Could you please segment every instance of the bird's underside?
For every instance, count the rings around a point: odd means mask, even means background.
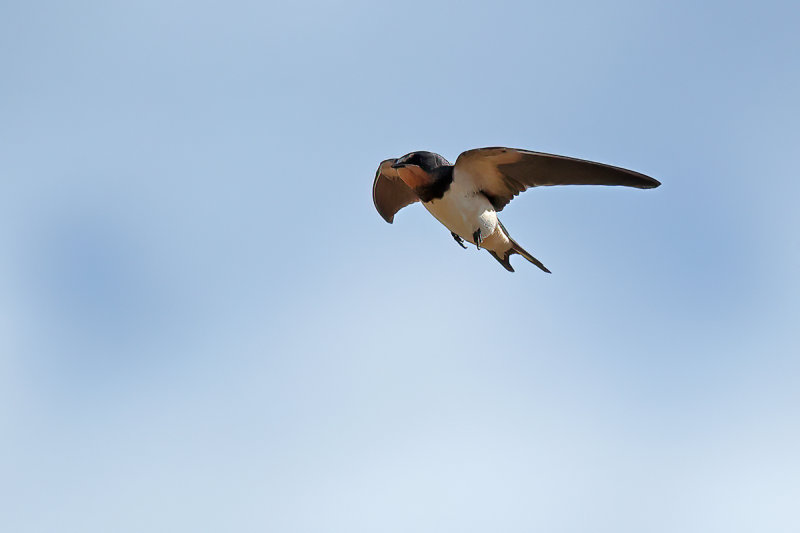
[[[636,172],[618,167],[555,155],[508,148],[481,148],[462,153],[453,165],[437,154],[429,152],[413,152],[398,159],[389,159],[382,162],[377,170],[373,186],[373,200],[377,210],[387,222],[392,223],[395,213],[406,206],[418,201],[449,230],[458,244],[466,248],[464,241],[485,249],[509,271],[514,272],[509,260],[511,255],[518,254],[548,273],[547,268],[512,239],[496,215],[517,195],[531,187],[555,185],[618,185],[639,188],[654,188],[660,185],[657,180]]]

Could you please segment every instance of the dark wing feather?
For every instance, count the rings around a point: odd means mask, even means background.
[[[454,179],[465,183],[471,181],[476,190],[484,193],[490,200],[497,211],[502,210],[516,195],[530,187],[558,185],[609,185],[635,187],[644,189],[658,187],[661,182],[640,173],[614,166],[568,157],[517,149],[499,148],[483,148],[466,151],[459,156],[455,164]]]
[[[397,159],[389,159],[382,162],[377,170],[373,186],[373,202],[378,212],[388,223],[392,223],[395,214],[404,207],[419,200],[419,199],[412,189],[407,186],[400,178],[396,170],[390,167]]]

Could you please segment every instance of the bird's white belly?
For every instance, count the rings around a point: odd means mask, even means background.
[[[448,191],[442,198],[423,204],[426,209],[438,220],[451,231],[468,241],[474,244],[473,234],[480,228],[482,239],[493,234],[498,224],[497,216],[493,207],[484,195],[470,191],[460,191],[455,188]]]

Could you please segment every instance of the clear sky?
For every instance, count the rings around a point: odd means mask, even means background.
[[[165,0],[2,3],[0,14],[0,530],[11,532],[550,532],[797,532],[800,528],[800,217],[800,133],[800,9],[795,2],[406,2],[394,5],[369,2],[275,3]],[[465,250],[419,205],[403,210],[389,226],[371,206],[371,183],[379,161],[422,148],[454,160],[462,150],[496,144],[557,153],[633,168],[664,182],[658,190],[565,187],[528,191],[509,205],[501,217],[515,238],[554,272],[548,276],[516,256],[511,275],[484,252]]]

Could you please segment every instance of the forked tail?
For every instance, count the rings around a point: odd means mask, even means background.
[[[512,247],[507,253],[506,258],[507,262],[509,257],[513,254],[519,254],[527,260],[535,265],[542,270],[547,273],[551,273],[551,271],[544,266],[541,262],[525,250],[515,241],[509,237]]]
[[[511,238],[504,226],[500,222],[500,226],[510,241],[511,246],[502,257],[493,251],[490,251],[493,257],[499,261],[504,268],[510,272],[514,272],[514,270],[510,263],[510,259],[511,255],[516,254],[520,255],[546,273],[552,273],[543,264],[520,246],[515,240]]]

